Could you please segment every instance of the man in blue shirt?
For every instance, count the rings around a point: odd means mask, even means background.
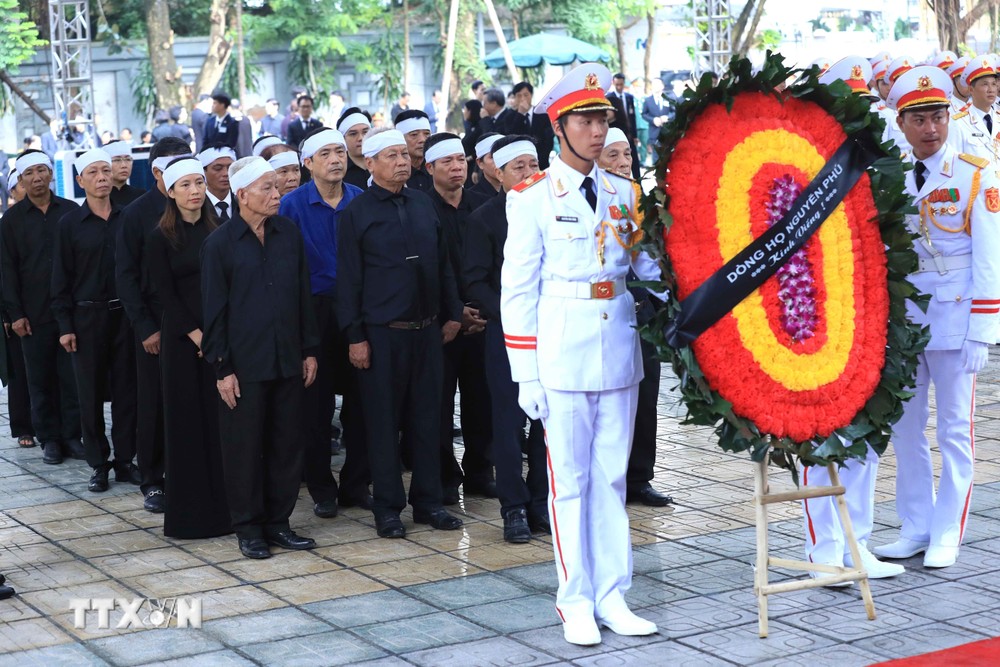
[[[323,127],[311,131],[302,142],[302,162],[312,175],[312,180],[289,193],[282,200],[278,213],[293,220],[301,230],[309,266],[312,301],[321,339],[318,376],[315,383],[306,390],[304,412],[304,467],[307,486],[314,503],[314,514],[327,519],[337,515],[338,501],[345,506],[369,506],[368,487],[370,475],[362,421],[354,377],[347,360],[347,341],[336,319],[337,231],[341,211],[363,190],[344,182],[348,159],[345,138],[339,131]],[[336,392],[344,396],[341,416],[346,452],[339,491],[331,472],[331,424]]]

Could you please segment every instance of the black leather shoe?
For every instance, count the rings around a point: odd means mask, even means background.
[[[153,488],[145,495],[144,504],[144,509],[152,513],[163,513],[165,510],[165,496],[163,490],[157,488]]]
[[[443,489],[442,498],[443,505],[450,506],[457,505],[460,500],[460,496],[458,486],[448,486]]]
[[[136,485],[140,485],[142,480],[138,467],[133,462],[123,463],[116,463],[113,464],[115,475],[115,481],[130,483]]]
[[[345,496],[339,496],[338,501],[339,507],[349,508],[354,507],[359,507],[367,510],[371,510],[373,503],[373,499],[371,494],[367,493],[360,498]]]
[[[61,448],[64,456],[78,460],[86,460],[86,455],[85,450],[82,443],[79,438],[61,442]]]
[[[316,516],[322,518],[333,518],[337,516],[338,512],[338,503],[336,499],[318,502],[314,506],[313,511]]]
[[[377,534],[381,537],[386,538],[400,538],[405,537],[406,531],[404,526],[398,514],[390,514],[381,517],[377,516],[375,518]]]
[[[103,492],[107,491],[109,487],[108,472],[108,468],[105,466],[101,466],[95,469],[90,479],[88,489],[92,492]]]
[[[443,508],[438,508],[431,510],[420,510],[414,509],[413,513],[414,523],[427,524],[436,529],[443,530],[456,530],[462,527],[463,523],[462,520],[452,515]]]
[[[503,537],[506,542],[511,543],[520,544],[529,542],[531,538],[531,531],[528,524],[527,514],[525,508],[509,510],[503,517]]]
[[[491,480],[484,484],[480,483],[473,483],[466,480],[463,484],[464,491],[466,496],[478,496],[488,498],[498,498],[495,481]]]
[[[13,597],[16,593],[15,589],[9,586],[4,585],[0,585],[0,600],[4,600]]]
[[[290,529],[279,532],[266,538],[268,544],[291,550],[307,550],[316,547],[316,542],[311,538],[300,536]]]
[[[528,519],[528,526],[533,533],[542,533],[551,535],[552,531],[551,527],[550,520],[547,514],[543,515],[537,515],[529,514]]]
[[[627,494],[626,501],[632,503],[640,503],[647,506],[654,507],[663,507],[673,503],[673,498],[657,491],[648,483],[643,486],[627,490]]]
[[[246,557],[252,559],[266,559],[271,557],[271,553],[268,547],[267,541],[262,538],[238,538],[239,547],[242,554]]]
[[[54,465],[62,463],[64,459],[61,448],[58,442],[42,442],[43,460],[44,463]]]

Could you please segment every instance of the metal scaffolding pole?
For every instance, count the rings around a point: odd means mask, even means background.
[[[57,115],[64,123],[69,124],[75,117],[82,116],[92,122],[93,102],[89,9],[88,0],[49,0],[49,12],[51,43],[52,89]]]
[[[694,18],[695,40],[693,72],[696,81],[700,79],[703,73],[711,71],[720,74],[727,68],[732,55],[731,32],[733,20],[731,13],[729,0],[694,0]]]

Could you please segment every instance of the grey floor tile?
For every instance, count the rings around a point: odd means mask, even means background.
[[[275,642],[260,643],[241,647],[240,651],[259,663],[275,667],[325,667],[333,665],[352,665],[362,661],[384,656],[385,652],[345,631],[333,631],[325,633],[287,639]]]
[[[208,633],[230,646],[240,646],[246,644],[280,640],[292,637],[302,636],[333,630],[330,625],[293,607],[282,608],[205,622],[202,628]]]
[[[676,641],[719,658],[744,665],[760,661],[788,656],[833,646],[836,642],[773,620],[769,624],[769,633],[767,639],[761,639],[758,634],[758,624],[755,622],[732,628],[713,630],[709,632],[680,638]]]
[[[0,667],[96,667],[110,664],[96,655],[80,644],[62,644],[60,645],[0,655]]]
[[[504,600],[521,597],[536,593],[534,589],[524,584],[512,581],[497,574],[490,573],[435,582],[406,587],[406,593],[442,609],[451,610],[465,607],[483,605]]]
[[[962,546],[956,564],[946,568],[927,568],[925,572],[936,578],[951,580],[961,580],[997,572],[1000,568],[1000,553],[992,552],[987,549],[981,549],[975,544],[967,544]],[[995,585],[991,587],[994,591],[1000,588],[1000,574],[993,574],[990,578],[996,581]]]
[[[633,648],[652,642],[662,641],[662,637],[655,635],[651,637],[629,637],[619,636],[606,629],[601,630],[602,643],[595,646],[579,646],[567,643],[564,638],[561,624],[512,634],[510,638],[546,653],[571,662],[575,664],[581,659],[591,656]]]
[[[574,664],[584,667],[617,667],[663,665],[673,667],[719,667],[731,665],[731,663],[698,651],[692,648],[669,641],[661,641],[618,651],[591,656],[576,660]]]
[[[190,628],[162,628],[97,639],[88,642],[88,647],[103,657],[117,665],[138,665],[157,660],[162,660],[201,654],[225,648],[222,644],[202,630]]]
[[[637,574],[643,574],[678,567],[698,564],[721,559],[716,554],[675,542],[660,542],[653,544],[640,546],[633,549],[633,571]]]
[[[352,663],[351,667],[410,667],[413,663],[396,656],[390,656],[392,655],[372,660]]]
[[[894,607],[936,621],[945,621],[979,611],[1000,607],[1000,595],[962,583],[952,582],[945,582],[915,589],[882,596],[880,604]]]
[[[399,654],[485,638],[497,633],[446,612],[441,612],[415,618],[398,620],[354,628],[353,632],[367,641],[393,653]]]
[[[455,613],[476,623],[491,629],[500,634],[507,634],[559,624],[560,620],[555,608],[555,595],[536,594],[536,595],[459,609]]]
[[[384,621],[390,621],[402,618],[410,618],[437,612],[437,609],[397,591],[388,590],[302,605],[302,609],[340,628],[349,628]]]
[[[660,634],[671,639],[679,637],[707,632],[711,630],[742,625],[756,620],[757,616],[756,607],[746,608],[729,603],[731,602],[700,596],[674,602],[669,604],[637,611],[640,616],[657,624]]]
[[[853,645],[861,649],[881,654],[889,658],[901,658],[945,649],[986,638],[983,634],[941,623],[937,623],[917,628],[911,629],[856,641]]]
[[[521,667],[535,667],[552,663],[556,658],[541,651],[504,637],[495,637],[482,640],[410,653],[401,656],[408,661],[422,667],[503,667],[514,665]]]
[[[859,600],[830,607],[823,607],[781,616],[781,622],[841,642],[850,642],[859,639],[930,624],[929,620],[913,613],[886,605],[876,604],[876,619],[869,620],[862,602]]]
[[[152,662],[141,667],[240,667],[253,666],[257,663],[242,656],[231,650],[224,650],[210,653],[178,658],[172,660]]]
[[[548,591],[553,592],[557,589],[558,583],[557,571],[553,563],[541,563],[532,565],[522,566],[503,570],[499,574],[540,591]]]
[[[850,645],[833,646],[815,651],[811,651],[792,656],[787,656],[777,659],[756,663],[755,667],[866,667],[885,660],[882,656]]]
[[[694,593],[674,585],[670,582],[665,582],[646,576],[634,576],[631,587],[625,596],[627,604],[634,609],[672,604],[677,601],[694,597]]]
[[[650,573],[650,578],[700,594],[711,594],[741,588],[752,588],[754,575],[753,568],[748,564],[730,559],[725,559],[696,565]]]
[[[973,613],[966,616],[962,616],[949,620],[947,624],[985,634],[989,636],[996,636],[1000,627],[1000,609],[989,610]]]

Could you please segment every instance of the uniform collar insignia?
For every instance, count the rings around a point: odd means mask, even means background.
[[[951,174],[951,162],[947,160],[942,162],[941,172],[943,175],[950,176]]]
[[[616,190],[606,176],[602,174],[602,181],[605,191],[611,194],[615,194]]]
[[[561,178],[554,178],[553,181],[553,190],[557,197],[561,197],[567,194],[568,191],[562,182]]]

